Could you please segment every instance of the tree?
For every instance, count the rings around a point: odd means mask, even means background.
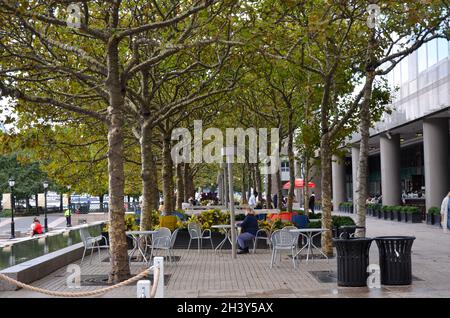
[[[387,74],[406,57],[425,43],[448,34],[449,16],[448,5],[441,1],[430,1],[426,3],[414,1],[404,1],[400,3],[388,1],[383,3],[374,0],[371,4],[380,4],[383,15],[368,25],[366,45],[367,47],[366,60],[361,66],[365,79],[365,84],[362,90],[363,94],[359,115],[360,119],[359,131],[361,135],[357,182],[357,191],[358,195],[357,204],[357,225],[365,228],[366,203],[368,195],[367,183],[368,173],[369,139],[370,135],[369,130],[372,122],[378,119],[377,114],[373,117],[374,104],[381,101],[386,104],[390,101],[390,97],[385,94],[386,90],[379,90],[380,84],[375,87],[377,77]]]
[[[126,246],[123,199],[124,191],[124,174],[123,137],[125,104],[129,81],[136,74],[174,52],[175,48],[167,47],[167,43],[158,43],[161,48],[156,55],[139,63],[134,57],[137,53],[133,44],[138,37],[174,26],[193,15],[213,5],[213,0],[193,1],[183,5],[169,1],[163,4],[169,8],[167,16],[156,16],[152,13],[159,9],[159,4],[141,1],[131,4],[116,0],[105,4],[82,2],[83,15],[78,29],[69,29],[63,16],[65,9],[64,4],[56,4],[48,8],[48,3],[41,1],[22,1],[12,4],[8,1],[1,1],[1,15],[5,22],[1,30],[3,36],[0,45],[3,49],[0,87],[3,96],[9,96],[27,104],[29,110],[42,109],[44,114],[50,114],[48,105],[58,108],[57,116],[64,111],[74,112],[97,119],[106,125],[108,130],[109,216],[110,227],[111,263],[110,281],[116,282],[127,278],[130,273]]]

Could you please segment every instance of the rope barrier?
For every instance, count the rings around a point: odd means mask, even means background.
[[[115,285],[100,289],[91,291],[79,292],[62,292],[49,290],[36,287],[23,283],[7,276],[3,274],[0,274],[0,280],[3,280],[13,285],[15,285],[21,288],[47,295],[58,297],[83,297],[94,296],[104,294],[113,290],[131,283],[136,281],[148,275],[151,270],[155,271],[154,272],[154,284],[153,284],[150,296],[153,298],[155,296],[157,288],[159,282],[160,268],[155,266],[153,266],[137,274],[137,275]]]

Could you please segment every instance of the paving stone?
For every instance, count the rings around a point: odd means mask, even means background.
[[[320,271],[329,271],[336,272],[336,259],[324,260],[320,259],[308,262],[301,260],[295,270],[286,252],[280,261],[270,270],[270,251],[261,249],[255,254],[238,255],[237,259],[232,259],[230,250],[219,252],[208,250],[175,250],[174,255],[181,256],[177,263],[165,263],[165,274],[171,275],[165,290],[166,297],[188,298],[195,297],[253,297],[257,298],[286,297],[308,298],[313,297],[343,298],[352,297],[385,297],[389,298],[406,297],[450,297],[450,273],[448,244],[450,236],[437,228],[423,224],[409,224],[383,220],[367,217],[367,236],[372,237],[384,235],[413,235],[417,237],[413,244],[412,265],[413,275],[421,280],[414,280],[410,286],[383,286],[379,289],[340,287],[335,283],[321,283],[309,272]],[[74,291],[66,286],[66,268],[62,268],[35,282],[32,286],[63,291]],[[108,273],[109,264],[105,262],[99,263],[96,257],[92,263],[84,262],[82,266],[82,275],[103,275]],[[119,288],[99,297],[136,297],[136,287],[133,285]],[[24,290],[0,292],[0,298],[21,297],[47,297],[47,296]],[[370,250],[370,262],[378,264],[378,249],[374,241]],[[130,270],[134,275],[146,268],[146,264],[133,262]],[[102,287],[94,286],[83,286],[80,290],[94,290]],[[102,258],[108,255],[103,251]]]

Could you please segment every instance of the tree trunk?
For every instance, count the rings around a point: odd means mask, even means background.
[[[100,194],[99,197],[100,207],[99,207],[101,212],[104,212],[104,194]]]
[[[255,175],[257,191],[258,191],[260,200],[261,202],[262,196],[262,191],[263,193],[262,187],[262,183],[260,170],[259,165],[258,163],[255,163]]]
[[[331,193],[331,157],[332,155],[330,147],[330,142],[329,138],[327,134],[322,136],[321,141],[321,156],[322,172],[321,179],[322,193],[321,197],[322,201],[322,227],[330,230],[322,233],[322,241],[321,239],[322,251],[328,256],[333,255],[332,240],[331,241],[332,235],[332,219],[331,212],[332,208]]]
[[[174,193],[173,170],[173,163],[171,155],[171,137],[170,133],[164,134],[163,145],[163,152],[162,156],[163,161],[162,174],[164,205],[164,215],[170,215],[174,210]]]
[[[249,199],[252,195],[253,194],[252,189],[252,164],[250,163],[246,163],[246,167],[248,172],[247,171],[247,175],[248,185],[247,183],[248,191],[248,197]],[[253,190],[255,190],[254,188]]]
[[[185,163],[184,165],[183,174],[184,192],[185,202],[189,202],[188,201],[190,197],[194,198],[195,196],[195,189],[194,185],[193,178],[192,170],[189,163]]]
[[[26,199],[26,213],[29,214],[30,212],[30,200],[28,196]]]
[[[279,166],[276,172],[277,191],[277,197],[278,195],[277,204],[277,208],[280,209],[282,208],[282,201],[283,197],[282,190],[282,184],[280,168]]]
[[[112,39],[108,46],[107,62],[108,70],[108,77],[105,83],[109,93],[108,120],[108,162],[109,184],[109,238],[111,257],[110,259],[111,267],[109,275],[109,281],[115,283],[125,280],[130,276],[130,270],[127,251],[127,245],[125,231],[125,211],[123,202],[124,196],[124,187],[125,183],[124,172],[123,133],[123,120],[120,111],[123,107],[124,101],[125,88],[120,84],[118,42]]]
[[[252,186],[254,190],[254,191],[258,192],[258,197],[259,196],[261,195],[258,191],[258,187],[256,175],[256,165],[257,164],[253,163],[251,165],[252,182]],[[257,200],[259,199],[257,198],[256,198]]]
[[[267,209],[271,209],[272,207],[272,176],[269,172],[269,174],[267,174],[267,186],[266,199]]]
[[[109,183],[109,233],[111,257],[111,269],[109,277],[110,282],[116,283],[127,279],[130,275],[130,271],[128,259],[126,238],[125,233],[125,211],[123,202],[124,194],[124,174],[123,151],[122,119],[116,108],[110,106],[108,109],[110,121],[110,125],[108,131],[108,142],[109,146],[108,159]],[[117,97],[111,97],[111,105],[115,105]]]
[[[304,179],[303,198],[303,203],[305,214],[305,215],[309,215],[309,190],[308,186],[309,180],[309,171],[310,167],[309,163],[309,159],[306,154],[305,156],[304,165]]]
[[[184,202],[189,202],[190,195],[189,194],[190,192],[188,183],[189,183],[187,175],[188,163],[183,163],[183,179],[184,197]]]
[[[38,195],[36,192],[35,197],[35,204],[36,212],[36,216],[39,216],[39,208],[38,199]]]
[[[356,226],[366,227],[366,201],[368,194],[367,184],[368,174],[369,141],[370,135],[369,129],[370,129],[371,118],[370,107],[373,83],[375,78],[375,70],[372,65],[375,60],[374,52],[376,43],[374,31],[372,31],[371,41],[370,39],[367,52],[368,60],[368,64],[366,67],[366,82],[364,88],[364,95],[360,111],[360,132],[361,136],[360,147],[360,154],[358,166],[357,181],[357,190],[358,194],[357,207],[357,217]],[[365,230],[357,230],[355,235],[359,237],[365,237]]]
[[[142,190],[142,200],[140,224],[140,231],[152,230],[152,216],[151,218],[152,210],[159,204],[156,202],[157,182],[155,175],[156,165],[153,156],[154,156],[152,148],[152,127],[149,122],[144,122],[141,126],[140,140],[141,156],[141,168]]]
[[[328,75],[325,79],[325,83],[321,103],[321,133],[320,146],[321,168],[321,181],[322,193],[321,197],[322,203],[322,228],[329,230],[323,232],[321,236],[321,244],[323,253],[328,256],[333,256],[332,237],[332,214],[331,216],[332,204],[331,196],[332,190],[331,183],[332,174],[332,170],[331,166],[332,160],[331,138],[329,130],[329,118],[330,96],[331,88],[333,81],[332,75]]]
[[[182,169],[183,164],[179,163],[176,167],[177,187],[176,206],[177,211],[178,210],[182,210],[182,204],[184,201],[184,194],[185,190],[184,188],[183,171],[183,167]]]
[[[248,204],[247,195],[246,196],[247,186],[247,165],[245,162],[243,165],[242,163],[242,198],[241,203],[244,204]]]
[[[292,124],[293,126],[292,119],[293,115],[292,111],[290,111],[288,121],[288,145],[287,152],[288,150],[289,170],[289,179],[290,185],[288,193],[287,208],[287,212],[292,212],[293,208],[294,193],[295,181],[295,164],[293,148],[293,129]]]

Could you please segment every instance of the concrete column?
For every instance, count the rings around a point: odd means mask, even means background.
[[[380,151],[381,173],[381,181],[382,203],[384,205],[400,205],[401,201],[401,190],[400,167],[400,135],[391,134],[390,140],[384,133],[380,138]]]
[[[359,146],[354,145],[351,150],[352,162],[352,197],[354,213],[357,213],[357,208],[358,192],[357,194],[358,186],[358,174],[357,176],[358,171],[360,154],[360,150]]]
[[[431,206],[440,207],[443,197],[450,191],[449,170],[449,157],[450,153],[449,148],[450,139],[449,134],[449,123],[448,118],[437,118],[433,119],[425,119],[423,123],[423,135],[424,157],[425,179],[426,207],[427,211]]]
[[[341,159],[333,155],[332,164],[332,180],[333,202],[333,211],[338,211],[339,205],[342,202],[346,202],[345,174],[345,167],[342,159]]]

